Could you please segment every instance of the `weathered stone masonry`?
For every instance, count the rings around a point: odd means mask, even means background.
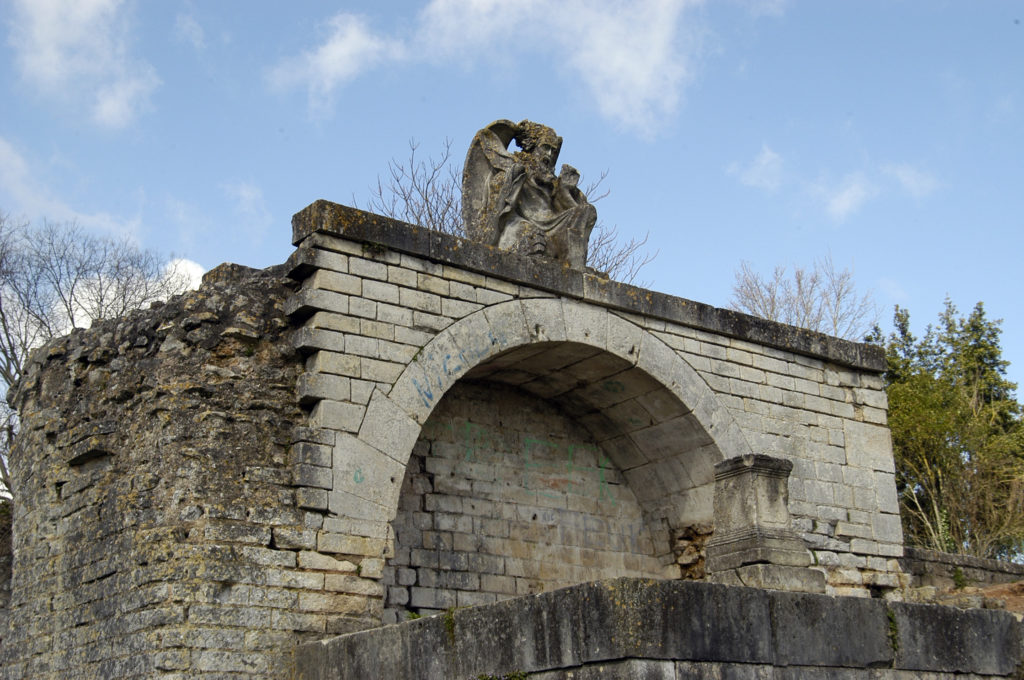
[[[767,454],[792,461],[788,510],[832,594],[878,594],[899,584],[902,549],[879,351],[622,284],[321,201],[295,215],[295,252],[285,266],[258,272],[230,265],[212,271],[199,291],[51,343],[37,354],[14,398],[25,429],[12,458],[17,495],[10,622],[2,647],[5,677],[186,677],[282,677],[296,644],[452,606],[481,604],[601,577],[699,578],[701,541],[713,527],[714,464],[742,454]]]
[[[321,201],[296,216],[294,267],[303,284],[290,309],[304,321],[300,344],[310,354],[300,391],[312,408],[310,424],[334,439],[333,460],[328,460],[329,444],[321,448],[324,463],[306,470],[317,482],[304,491],[316,506],[346,519],[324,523],[366,536],[372,550],[391,551],[392,525],[409,456],[447,390],[461,380],[486,380],[491,385],[510,385],[554,404],[582,425],[637,501],[664,577],[678,576],[672,540],[691,526],[712,523],[713,463],[743,453],[766,452],[793,461],[789,508],[818,565],[828,571],[832,593],[850,593],[895,586],[902,546],[878,350],[734,314],[372,217]],[[572,498],[535,494],[532,504],[540,511],[567,507]],[[477,499],[477,491],[463,489],[443,495]],[[471,532],[448,530],[441,539],[454,541]],[[504,554],[520,549],[520,540],[505,541]],[[452,597],[439,594],[434,609],[452,604]],[[536,580],[536,571],[526,569],[517,577]],[[638,568],[619,573],[651,574],[651,568]]]

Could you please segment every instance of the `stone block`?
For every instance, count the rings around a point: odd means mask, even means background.
[[[375,279],[381,281],[386,281],[388,277],[388,267],[386,263],[378,261],[366,259],[359,257],[349,257],[349,271],[352,275],[369,279]]]
[[[369,319],[377,319],[378,302],[365,298],[354,296],[350,298],[348,312],[353,317],[357,317]]]
[[[381,281],[367,280],[362,282],[362,295],[367,298],[380,302],[395,304],[400,304],[400,288],[394,284]]]
[[[818,570],[775,564],[750,564],[723,571],[716,571],[708,575],[708,581],[726,585],[741,586],[772,590],[807,593],[824,593],[826,589],[826,580],[824,572]]]
[[[398,306],[381,303],[377,304],[377,320],[386,323],[404,327],[408,327],[412,325],[413,314],[412,310]],[[418,345],[423,343],[414,343]]]
[[[295,319],[305,319],[317,312],[324,311],[344,315],[349,313],[350,296],[327,290],[321,290],[313,288],[305,288],[287,300],[284,310],[287,315]]]
[[[324,489],[331,489],[333,486],[333,474],[331,469],[329,468],[306,464],[299,464],[294,467],[294,483],[299,486],[303,486]]]
[[[348,401],[351,396],[351,385],[349,377],[324,373],[305,373],[299,376],[296,387],[296,391],[299,398],[299,402],[305,405],[311,404],[323,399],[330,399],[336,401]]]
[[[405,368],[403,364],[395,362],[384,361],[363,357],[360,360],[360,377],[364,379],[389,384],[393,384]]]
[[[401,483],[404,466],[420,432],[420,424],[410,416],[402,406],[391,399],[382,392],[376,391],[371,398],[359,434],[359,439],[398,462],[402,469],[396,481],[397,485]]]
[[[306,371],[360,378],[360,370],[359,357],[330,351],[318,351],[306,361]]]
[[[512,295],[508,293],[493,290],[487,287],[477,288],[477,301],[484,305],[495,305],[512,300]],[[490,286],[492,280],[489,278],[485,285]]]
[[[318,536],[318,548],[319,552],[349,555],[364,557],[389,557],[390,549],[389,543],[386,539],[352,536],[321,531]]]
[[[282,549],[299,549],[310,550],[315,549],[317,532],[312,529],[296,529],[288,527],[273,527],[273,542],[276,547]]]
[[[317,402],[309,416],[309,424],[314,427],[319,427],[350,432],[357,432],[366,408],[354,403],[325,399]]]
[[[420,273],[417,277],[416,285],[411,287],[441,296],[448,296],[450,283],[444,278],[424,273]]]
[[[951,607],[897,603],[890,606],[893,613],[892,629],[897,637],[895,644],[897,649],[894,667],[898,669],[952,673],[969,673],[1008,676],[1016,670],[1024,659],[1024,649],[1021,626],[1009,612],[981,609],[961,610]]]
[[[776,666],[854,667],[859,668],[887,667],[893,662],[893,650],[889,640],[885,604],[878,600],[845,599],[838,608],[833,597],[806,594],[797,596],[772,592],[769,596],[773,626],[777,632],[774,636]],[[788,636],[781,631],[792,631]]]
[[[454,592],[440,589],[414,586],[410,588],[410,594],[409,605],[416,608],[443,609],[451,608],[457,606],[457,599]]]
[[[403,307],[435,315],[441,313],[441,297],[435,294],[413,289],[405,288],[401,288],[399,304]]]
[[[894,464],[890,433],[887,427],[851,421],[844,421],[844,431],[847,456],[850,464],[882,472],[894,473]]]
[[[320,290],[356,296],[363,294],[362,283],[360,277],[328,270],[318,270],[303,283],[303,290]]]
[[[296,505],[301,508],[313,510],[326,510],[328,507],[328,491],[324,489],[312,488],[299,488],[295,490]]]

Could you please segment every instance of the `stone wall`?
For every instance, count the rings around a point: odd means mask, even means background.
[[[321,201],[298,214],[293,223],[296,251],[284,266],[260,272],[228,264],[209,273],[199,291],[52,342],[35,355],[13,397],[24,425],[11,459],[16,494],[11,599],[0,655],[3,677],[279,677],[297,643],[379,625],[384,621],[612,576],[701,577],[701,547],[713,527],[714,466],[722,460],[758,452],[793,462],[788,490],[793,521],[833,594],[881,595],[900,584],[901,538],[878,350],[618,283]]]
[[[884,602],[879,600],[790,593],[689,582],[620,579],[588,584],[354,634],[300,647],[295,656],[295,680],[360,680],[371,677],[404,680],[529,678],[533,680],[678,680],[685,678],[708,678],[784,680],[941,680],[1019,677],[1023,658],[1022,625],[1008,612]]]
[[[946,588],[970,586],[981,587],[1024,580],[1024,564],[977,558],[972,556],[958,555],[917,548],[906,547],[904,556],[900,560],[901,567],[912,580],[912,586],[931,586],[941,588]]]
[[[672,561],[678,537],[712,521],[713,464],[738,454],[763,453],[793,461],[788,497],[795,526],[828,577],[830,593],[867,595],[898,587],[902,541],[882,378],[884,362],[879,348],[851,343],[618,283],[320,201],[295,216],[292,275],[303,284],[288,309],[301,327],[298,344],[310,356],[298,391],[311,409],[310,426],[334,441],[306,471],[310,484],[302,493],[309,505],[329,511],[324,529],[367,537],[372,558],[389,551],[393,536],[389,522],[398,510],[408,461],[425,423],[447,391],[465,377],[516,386],[557,405],[576,419],[619,471],[638,502],[658,560]]]
[[[256,271],[225,265],[209,273],[201,290],[53,342],[36,353],[16,396],[23,429],[10,458],[15,487],[15,557],[9,627],[4,635],[0,675],[9,678],[221,677],[230,672],[254,678],[273,677],[297,642],[365,627],[379,621],[380,611],[370,611],[361,595],[353,608],[344,593],[367,588],[354,574],[359,566],[314,551],[323,515],[299,508],[294,498],[294,438],[302,439],[304,416],[293,393],[302,365],[288,340],[289,323],[282,309],[292,290],[280,270]]]
[[[395,555],[388,562],[382,582],[389,587],[385,623],[405,620],[408,613],[425,616],[452,607],[472,606],[575,584],[622,575],[678,577],[678,569],[670,570],[653,557],[653,546],[638,503],[620,472],[587,432],[553,405],[517,388],[480,383],[460,383],[449,391],[425,425],[409,462],[394,523]]]

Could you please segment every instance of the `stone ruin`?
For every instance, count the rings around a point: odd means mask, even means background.
[[[895,602],[912,577],[902,544],[880,350],[608,280],[585,268],[586,240],[595,218],[571,168],[552,174],[561,140],[547,127],[499,120],[476,135],[466,163],[466,240],[321,200],[292,218],[294,252],[285,264],[260,271],[225,264],[207,274],[199,290],[52,341],[37,351],[11,398],[23,425],[10,461],[16,486],[10,603],[0,613],[0,658],[3,678],[433,678],[930,677],[1011,677],[1021,659],[1020,626],[1007,612],[954,610]]]

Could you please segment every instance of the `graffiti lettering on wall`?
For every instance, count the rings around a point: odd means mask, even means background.
[[[522,488],[544,498],[555,499],[568,495],[587,497],[614,507],[619,503],[614,488],[618,485],[614,479],[614,466],[601,449],[595,445],[525,436],[516,444],[517,437],[510,438],[483,425],[469,421],[464,421],[457,425],[449,421],[442,426],[458,446],[455,470],[467,473],[473,465],[492,465],[499,469],[511,464],[516,468]]]
[[[423,382],[413,378],[412,382],[425,406],[429,407],[436,399],[443,395],[453,378],[472,367],[482,359],[494,353],[496,347],[502,347],[505,343],[504,337],[495,336],[493,332],[488,331],[487,335],[474,337],[467,346],[460,349],[456,354],[445,353],[443,357],[429,351],[416,360],[421,360],[425,373],[430,372]],[[435,388],[437,393],[435,398]]]

